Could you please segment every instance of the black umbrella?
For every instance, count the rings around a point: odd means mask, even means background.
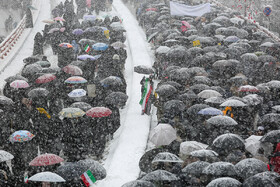
[[[205,108],[211,107],[209,105],[203,104],[196,104],[192,106],[187,109],[187,114],[190,116],[197,116],[199,111]]]
[[[11,76],[5,79],[5,81],[9,84],[14,81],[17,80],[23,80],[27,82],[28,82],[28,79],[22,76],[17,74],[18,75]]]
[[[219,104],[219,105],[223,103],[224,101],[225,103],[225,99],[221,97],[212,97],[207,99],[206,98],[205,103],[215,104]]]
[[[222,177],[211,181],[207,186],[208,187],[219,187],[217,186],[224,187],[241,187],[242,185],[242,183],[237,180],[233,178],[227,177]]]
[[[192,83],[195,84],[203,84],[210,85],[212,82],[208,77],[204,76],[196,76],[194,77],[193,78]]]
[[[126,183],[121,186],[122,187],[154,187],[156,186],[152,183],[148,181],[140,180],[133,180],[135,181],[131,181]]]
[[[173,113],[177,113],[183,111],[185,109],[185,105],[182,101],[178,100],[169,100],[171,101],[167,101],[164,105],[164,109],[167,113],[167,111]]]
[[[175,47],[171,47],[170,51],[167,53],[167,57],[172,58],[181,58],[185,57],[185,56],[187,53],[187,48],[182,46],[173,46]]]
[[[71,108],[78,108],[84,111],[87,111],[93,107],[89,104],[84,102],[76,102],[70,105]]]
[[[210,88],[208,85],[204,84],[195,84],[193,85],[189,88],[189,89],[193,91],[193,92],[197,94],[204,90],[209,90]]]
[[[90,170],[94,176],[96,180],[101,180],[105,178],[107,174],[105,168],[98,162],[94,160],[90,159],[84,159],[86,160],[81,160],[77,162],[77,165],[81,166],[85,168],[87,168],[87,170]]]
[[[28,92],[28,97],[33,98],[40,98],[47,97],[49,93],[49,91],[47,89],[43,88],[35,88]]]
[[[191,99],[197,99],[198,97],[194,92],[190,90],[190,91],[187,92],[183,94],[179,95],[179,99],[183,101]]]
[[[216,162],[209,165],[203,169],[202,174],[214,176],[219,177],[226,176],[230,177],[232,176],[236,176],[237,174],[233,164],[232,164],[228,162]]]
[[[271,131],[264,135],[260,140],[260,142],[264,142],[279,143],[280,141],[280,130],[274,130],[272,131]]]
[[[216,127],[225,126],[235,126],[239,124],[236,121],[230,117],[226,116],[215,116],[213,117],[212,117],[206,121],[207,125],[211,125]]]
[[[264,123],[277,123],[277,125],[280,121],[280,114],[276,113],[268,113],[261,117],[261,122]]]
[[[26,67],[22,70],[22,74],[25,75],[32,75],[38,73],[42,70],[42,67],[40,65],[36,64],[32,64],[30,65],[24,66]]]
[[[258,57],[258,59],[259,61],[264,63],[269,62],[273,62],[273,63],[277,62],[277,59],[274,57],[270,55],[262,55]]]
[[[127,101],[128,97],[127,95],[121,92],[112,92],[112,93],[108,95],[105,99],[106,104],[117,105],[125,105],[126,101]]]
[[[117,86],[115,87],[120,86],[124,85],[123,84],[122,80],[118,77],[116,76],[110,76],[106,78],[100,81],[100,82],[103,87],[107,87],[112,86],[112,87]]]
[[[177,90],[174,86],[165,84],[166,85],[161,85],[154,91],[161,96],[165,96],[167,97],[177,93]]]
[[[149,42],[159,34],[159,30],[158,32],[153,33],[150,35],[149,36],[147,40]]]
[[[235,134],[228,133],[219,136],[214,140],[212,144],[213,150],[219,153],[219,154],[224,151],[230,152],[231,151],[235,149],[245,150],[245,141],[239,136]]]
[[[184,87],[182,85],[174,81],[165,81],[167,82],[163,82],[159,85],[172,85],[173,86],[178,90],[182,89]]]
[[[243,184],[243,187],[253,187],[251,186],[258,187],[266,187],[264,186],[276,187],[280,186],[280,175],[278,173],[269,171],[264,172],[260,173],[259,173],[253,176],[246,179]]]
[[[203,49],[202,49],[199,47],[193,47],[191,48],[190,48],[186,51],[188,52],[192,55],[195,56],[196,55],[203,54]]]
[[[14,104],[13,100],[5,96],[0,96],[0,104],[5,106],[14,105]]]
[[[179,179],[176,176],[176,175],[164,170],[156,170],[154,171],[153,171],[145,175],[141,180],[150,181],[175,181]]]
[[[65,163],[65,164],[58,167],[56,171],[56,173],[66,180],[67,181],[69,181],[80,180],[80,176],[86,171],[87,171],[88,167],[80,165],[76,163],[68,162]]]
[[[138,65],[140,66],[135,66],[134,68],[134,72],[136,72],[142,74],[153,74],[154,72],[154,70],[150,67],[142,65]]]
[[[186,173],[190,175],[197,176],[195,177],[200,177],[202,173],[203,169],[210,165],[210,163],[202,161],[197,161],[195,162],[194,162],[190,164],[189,164],[185,167],[182,169],[182,173]]]
[[[162,77],[170,77],[172,74],[172,72],[178,69],[180,69],[180,67],[178,66],[170,66],[168,67],[164,70],[162,75],[164,76]]]

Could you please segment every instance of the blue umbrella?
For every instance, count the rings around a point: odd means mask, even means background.
[[[93,55],[84,54],[86,55],[81,55],[77,57],[79,60],[85,60],[89,59],[93,61],[96,60],[102,56],[100,55],[91,56]]]
[[[9,137],[10,142],[21,142],[30,141],[35,135],[26,130],[21,130],[14,132],[10,137],[10,139]]]
[[[86,21],[95,21],[96,17],[97,16],[91,15],[84,15],[83,19]]]
[[[198,114],[205,115],[223,115],[223,112],[221,110],[211,107],[207,107],[209,108],[205,108],[199,111]]]
[[[76,89],[72,91],[68,94],[69,97],[74,98],[86,96],[86,91],[83,89]]]
[[[81,29],[75,29],[71,32],[75,35],[81,35],[85,32]]]
[[[96,51],[105,51],[108,47],[108,45],[104,43],[97,43],[93,45],[92,44],[92,49]]]

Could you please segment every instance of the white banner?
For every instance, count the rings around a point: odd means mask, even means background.
[[[170,11],[171,15],[180,16],[196,16],[194,17],[202,16],[202,15],[211,11],[211,7],[210,3],[203,4],[195,6],[190,6],[183,4],[175,2],[170,1]]]

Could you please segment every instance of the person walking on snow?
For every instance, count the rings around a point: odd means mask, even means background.
[[[145,112],[148,115],[150,115],[151,106],[152,102],[153,92],[153,82],[152,80],[153,76],[151,75],[147,78],[144,76],[141,81],[140,84],[142,85],[141,90],[142,97],[139,103],[142,107],[142,116]]]

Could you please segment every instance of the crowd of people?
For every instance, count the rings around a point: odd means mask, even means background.
[[[33,55],[23,59],[25,65],[21,73],[7,78],[0,101],[1,109],[1,148],[14,156],[9,167],[1,159],[1,168],[4,174],[1,178],[1,186],[17,186],[32,185],[36,186],[40,184],[29,180],[28,184],[24,184],[23,177],[29,177],[39,172],[45,171],[56,172],[66,180],[65,186],[79,186],[83,185],[80,177],[89,167],[74,176],[67,179],[71,171],[59,172],[64,167],[82,167],[76,164],[81,160],[90,159],[100,160],[104,151],[106,143],[113,138],[113,134],[120,127],[120,119],[119,108],[124,106],[127,99],[126,90],[126,81],[123,74],[125,61],[127,57],[125,46],[122,42],[126,40],[123,28],[118,17],[97,18],[90,10],[83,15],[83,20],[79,19],[74,10],[73,1],[66,1],[53,9],[53,20],[49,20],[42,32],[38,32],[34,38],[34,44]],[[30,166],[29,164],[38,154],[42,155],[46,153],[54,154],[62,158],[67,162],[62,166],[56,164],[49,166]],[[43,51],[48,47],[52,49],[53,55],[57,55],[57,64],[49,61],[50,57]],[[27,16],[29,26],[33,26],[32,17]],[[93,164],[97,163],[92,160],[85,163]],[[104,176],[95,179],[100,180],[106,176],[106,170]]]

